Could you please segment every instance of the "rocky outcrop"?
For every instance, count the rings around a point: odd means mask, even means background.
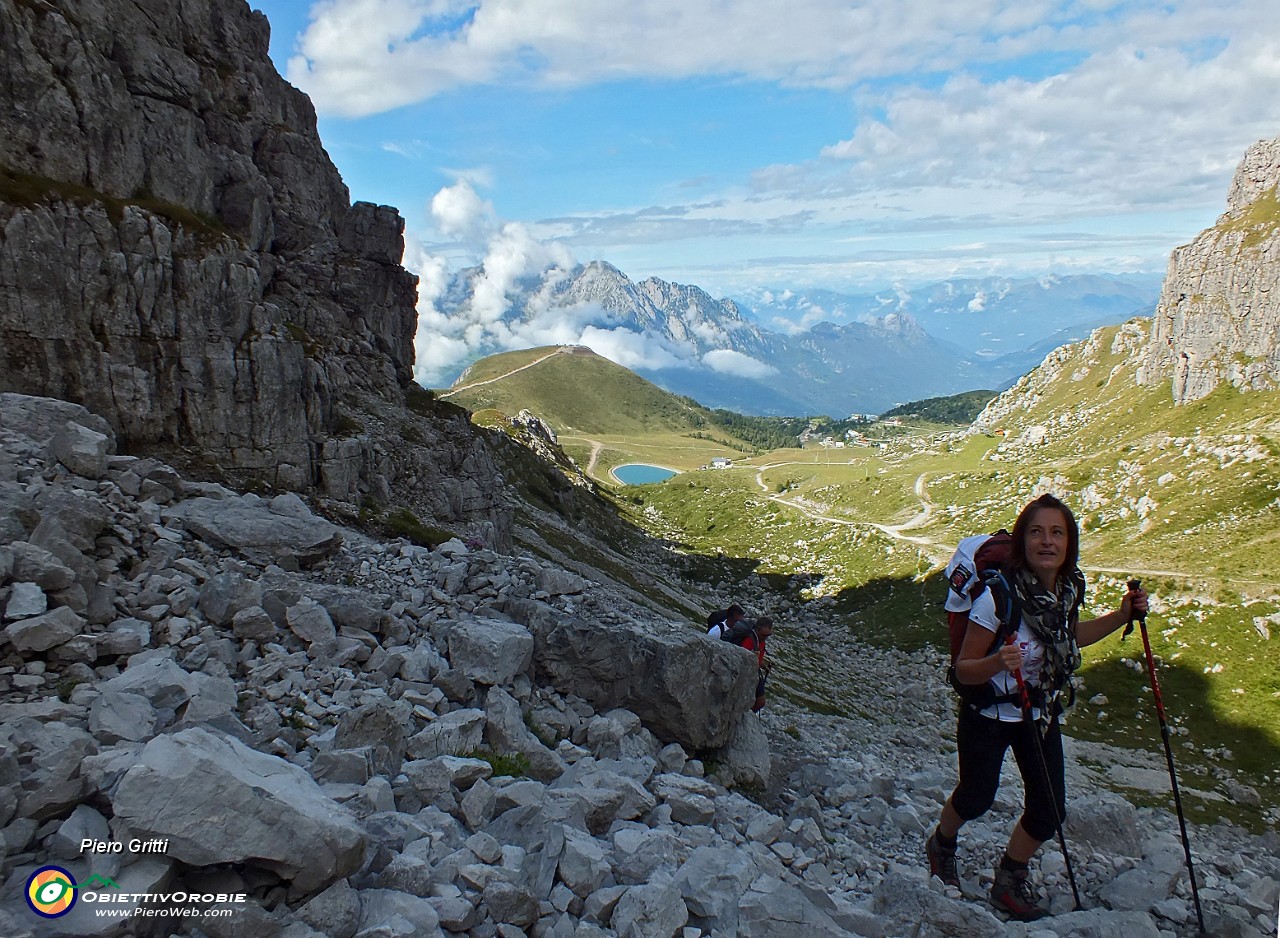
[[[464,416],[433,407],[427,394],[410,385],[417,281],[401,267],[403,221],[394,208],[352,202],[321,144],[310,100],[279,77],[268,57],[268,21],[241,0],[180,0],[162,5],[139,0],[0,1],[0,389],[74,400],[107,420],[126,449],[255,477],[287,489],[312,490],[344,501],[387,501],[394,490],[421,515],[475,529],[491,543],[507,543],[500,472]],[[406,390],[418,395],[417,413],[406,408]]]
[[[1242,390],[1260,390],[1280,386],[1280,197],[1280,138],[1257,143],[1249,149],[1237,170],[1229,191],[1228,210],[1213,227],[1173,252],[1154,320],[1151,342],[1137,374],[1139,383],[1149,385],[1171,380],[1173,400],[1180,403],[1201,399],[1224,382]]]
[[[181,899],[161,921],[176,933],[230,936],[702,935],[714,938],[998,934],[978,879],[980,859],[997,857],[1006,831],[1000,822],[966,827],[966,875],[960,893],[924,877],[920,842],[948,792],[946,699],[928,689],[940,663],[927,655],[824,641],[823,649],[875,703],[854,717],[819,716],[774,701],[761,715],[742,713],[754,691],[732,680],[750,654],[704,637],[700,626],[660,623],[622,594],[544,562],[448,542],[432,550],[343,531],[322,556],[285,571],[276,545],[311,544],[313,518],[296,496],[260,500],[190,480],[150,459],[115,455],[110,434],[102,474],[83,476],[51,442],[98,419],[74,404],[4,395],[0,406],[0,531],[0,772],[0,935],[138,935],[144,893],[203,897],[188,918]],[[1072,757],[1069,837],[1088,912],[1071,915],[1061,857],[1050,848],[1039,864],[1059,914],[1036,927],[1050,937],[1190,934],[1193,921],[1178,841],[1168,816],[1110,796],[1080,797],[1084,762],[1115,774],[1115,757]],[[1280,869],[1275,841],[1221,825],[1193,830],[1208,925],[1214,934],[1272,935]],[[107,879],[120,887],[119,908],[137,917],[103,917],[85,896],[65,918],[39,920],[22,899],[29,877],[52,863],[90,890]],[[693,750],[712,709],[740,716],[731,743],[702,761]],[[804,750],[804,760],[784,762],[778,803],[766,805],[771,744]],[[213,502],[225,502],[252,546],[196,522]],[[996,814],[1012,820],[1020,795],[1003,790]],[[1164,766],[1152,752],[1142,772]]]

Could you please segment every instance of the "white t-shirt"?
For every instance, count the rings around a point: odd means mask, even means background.
[[[714,639],[721,639],[723,636],[724,627],[723,623],[719,623],[712,626],[708,629],[707,635]]]
[[[1016,640],[1023,653],[1022,675],[1028,685],[1038,685],[1044,660],[1044,646],[1024,623],[1020,622]],[[1000,625],[996,612],[994,598],[988,588],[975,600],[969,614],[969,620],[991,632],[993,638]],[[1017,722],[1023,719],[1020,707],[1014,703],[1001,703],[983,709],[980,715],[1008,722]],[[1010,671],[1001,671],[989,681],[998,695],[1017,694],[1017,680]],[[1032,717],[1039,720],[1040,708],[1033,706]]]

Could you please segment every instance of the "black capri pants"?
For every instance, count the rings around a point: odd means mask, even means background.
[[[1025,788],[1024,810],[1020,822],[1027,834],[1043,843],[1055,835],[1058,819],[1065,820],[1064,761],[1060,728],[1056,715],[1043,732],[1044,765],[1040,759],[1034,735],[1037,727],[1028,721],[1006,722],[985,717],[970,707],[961,705],[957,728],[959,782],[951,797],[952,806],[965,821],[973,820],[988,811],[994,802],[1006,749],[1012,748]],[[1046,765],[1050,784],[1046,784]]]

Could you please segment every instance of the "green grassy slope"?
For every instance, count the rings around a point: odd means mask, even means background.
[[[734,459],[799,435],[808,421],[744,416],[705,408],[691,400],[668,392],[582,346],[543,348],[495,355],[476,363],[440,397],[472,410],[478,422],[500,427],[503,417],[528,409],[554,428],[563,449],[596,480],[610,484],[609,470],[627,462],[645,462],[685,471],[707,465],[717,456]]]
[[[443,396],[471,410],[495,409],[511,415],[526,408],[550,423],[559,432],[616,435],[642,435],[660,431],[690,431],[707,424],[706,410],[663,390],[626,369],[586,349],[575,347],[554,347],[494,355],[477,363]]]
[[[1134,381],[1138,353],[1147,341],[1147,322],[1134,321],[1059,351],[983,413],[985,432],[904,436],[877,448],[772,453],[725,472],[692,473],[645,492],[634,514],[697,553],[742,558],[761,573],[802,574],[806,596],[835,596],[838,625],[861,639],[908,647],[942,643],[940,562],[964,535],[1010,525],[1022,505],[1041,490],[1063,495],[1083,522],[1082,563],[1091,582],[1087,616],[1114,609],[1129,575],[1140,577],[1153,596],[1150,633],[1178,733],[1179,756],[1204,789],[1234,772],[1264,791],[1272,787],[1280,757],[1280,415],[1277,393],[1222,390],[1197,403],[1174,407],[1167,380],[1145,388]],[[1160,747],[1146,680],[1137,666],[1142,644],[1114,636],[1086,651],[1086,691],[1070,725],[1073,734],[1132,745]],[[1224,788],[1225,803],[1197,805],[1198,812],[1256,814]]]

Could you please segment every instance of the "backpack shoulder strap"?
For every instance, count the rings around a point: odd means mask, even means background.
[[[984,572],[983,579],[992,595],[999,624],[991,646],[992,651],[1018,631],[1021,623],[1021,607],[1016,595],[1002,570],[998,568],[993,568]]]

